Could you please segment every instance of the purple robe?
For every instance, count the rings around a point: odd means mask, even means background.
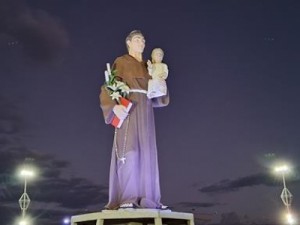
[[[115,146],[113,145],[110,170],[109,187],[109,201],[105,208],[111,209],[115,209],[124,203],[132,203],[139,207],[146,208],[155,208],[161,205],[160,201],[161,197],[160,188],[156,141],[154,117],[153,107],[160,107],[168,105],[169,101],[169,95],[153,99],[148,99],[146,94],[134,92],[129,94],[128,98],[134,105],[129,115],[124,122],[120,129],[117,130],[116,142],[119,155],[125,154],[126,160],[125,164],[118,160],[116,155]],[[117,76],[123,81],[132,89],[138,89],[147,90],[148,80],[151,78],[147,70],[146,63],[137,61],[135,58],[127,54],[117,58],[114,63],[113,67],[116,71]],[[116,103],[110,97],[104,87],[102,87],[100,97],[100,103],[103,113],[105,121],[108,125],[112,120],[113,114],[112,109]],[[125,135],[127,140],[124,149],[124,141]]]

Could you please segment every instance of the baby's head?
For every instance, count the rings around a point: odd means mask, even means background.
[[[160,48],[157,48],[153,49],[151,56],[152,60],[152,63],[161,63],[163,58],[164,54],[163,50]]]

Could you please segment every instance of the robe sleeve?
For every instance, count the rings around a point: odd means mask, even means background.
[[[100,102],[100,106],[102,110],[104,118],[106,124],[110,124],[112,121],[114,115],[113,110],[113,108],[116,104],[116,102],[112,100],[110,96],[109,95],[108,91],[106,90],[104,84],[101,88],[101,91],[99,97]]]
[[[119,58],[121,57],[117,58],[114,62],[112,66],[112,71],[113,69],[116,73],[115,76],[116,74],[116,78],[118,81],[122,81],[124,77],[123,76],[123,66],[122,66],[123,64],[121,59]]]
[[[110,124],[111,123],[114,116],[113,109],[113,107],[117,104],[114,100],[113,101],[109,95],[108,91],[105,89],[105,85],[104,84],[101,88],[101,91],[99,97],[100,102],[100,106],[102,110],[104,118],[106,124]],[[116,70],[116,74],[117,80],[122,80],[122,76],[120,72],[121,67],[119,61],[118,57],[113,64],[112,66],[112,70]]]
[[[169,95],[169,91],[166,92],[168,93],[164,96],[159,97],[157,98],[153,98],[152,101],[152,106],[155,107],[163,107],[168,105],[170,101]]]

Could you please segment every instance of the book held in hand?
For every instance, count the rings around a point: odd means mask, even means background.
[[[120,104],[126,107],[126,112],[128,113],[132,107],[133,105],[133,103],[127,99],[123,97],[121,97],[119,103],[120,101]],[[122,125],[124,121],[125,120],[122,120],[115,115],[114,115],[113,119],[111,123],[115,128],[120,128]]]

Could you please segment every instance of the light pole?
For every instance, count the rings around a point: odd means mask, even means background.
[[[21,220],[19,223],[19,225],[28,225],[27,217],[26,216],[26,212],[28,208],[30,203],[30,199],[28,194],[27,193],[27,181],[35,176],[35,174],[33,170],[25,167],[20,171],[20,175],[24,180],[24,188],[23,193],[20,198],[19,200],[19,204],[21,209]]]
[[[282,201],[285,206],[287,210],[286,219],[288,224],[294,224],[295,222],[295,220],[292,214],[291,213],[291,205],[293,196],[289,190],[287,188],[286,184],[285,175],[290,172],[290,168],[286,165],[285,164],[280,166],[275,167],[275,172],[281,174],[283,183],[283,189],[280,196]]]
[[[293,197],[291,193],[287,188],[286,186],[285,175],[286,173],[290,172],[290,168],[286,165],[282,165],[275,168],[275,172],[280,173],[282,176],[283,184],[283,188],[282,192],[280,196],[283,202],[287,209],[288,213],[290,212],[290,208],[292,201],[292,197]]]

